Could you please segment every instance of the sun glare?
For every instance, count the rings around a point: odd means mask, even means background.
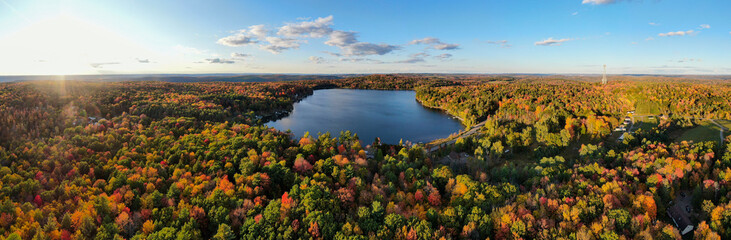
[[[44,19],[34,23],[23,29],[0,38],[0,50],[3,54],[0,58],[0,64],[14,66],[13,72],[32,72],[36,74],[80,74],[99,73],[112,70],[125,62],[151,54],[147,50],[122,36],[104,27],[77,17],[69,15],[60,15]]]

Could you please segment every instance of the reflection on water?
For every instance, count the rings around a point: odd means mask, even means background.
[[[415,100],[415,92],[411,91],[357,90],[347,89],[326,89],[314,91],[314,94],[294,104],[294,109],[287,117],[267,123],[267,125],[285,131],[290,128],[296,137],[300,137],[308,130],[314,137],[319,132],[324,133],[329,131],[334,137],[341,131],[349,130],[353,133],[357,133],[364,144],[370,144],[376,137],[380,137],[383,142],[394,144],[400,140],[416,142],[428,142],[435,139],[446,137],[452,133],[459,131],[463,127],[459,121],[440,111],[425,108]]]

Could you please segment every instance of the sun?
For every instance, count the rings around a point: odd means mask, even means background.
[[[88,74],[99,73],[103,70],[116,69],[125,63],[150,54],[150,51],[110,29],[87,20],[71,15],[61,14],[40,20],[18,31],[0,38],[0,65],[12,68],[5,71],[20,72],[26,72],[36,74]]]

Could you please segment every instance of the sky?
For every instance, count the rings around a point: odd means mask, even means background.
[[[609,74],[731,74],[731,1],[725,0],[481,0],[477,1],[309,0],[228,1],[220,0],[166,0],[146,1],[0,0],[0,75],[143,74],[274,73],[325,74],[361,73],[525,73],[548,74],[600,74],[605,63]]]

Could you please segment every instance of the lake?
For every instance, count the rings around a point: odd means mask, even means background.
[[[311,136],[316,137],[318,132],[324,133],[329,131],[333,137],[338,136],[341,131],[349,130],[353,133],[357,133],[364,146],[371,144],[376,137],[380,137],[383,143],[397,144],[401,139],[415,143],[422,142],[426,143],[436,139],[443,138],[464,128],[458,120],[441,111],[427,108],[415,101],[415,91],[362,90],[345,89],[326,89],[314,91],[312,95],[294,104],[292,112],[287,116],[279,120],[268,122],[267,125],[282,131],[291,130],[296,137],[302,137],[307,130]]]

